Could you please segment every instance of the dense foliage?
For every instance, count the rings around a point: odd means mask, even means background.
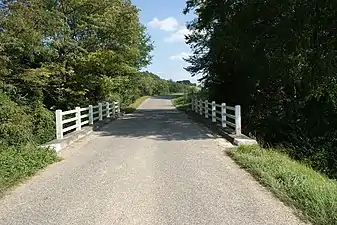
[[[37,98],[49,109],[59,108],[63,109],[72,108],[76,105],[86,104],[104,100],[106,92],[103,88],[106,81],[111,79],[111,83],[115,84],[115,89],[125,89],[129,83],[131,77],[137,74],[139,69],[149,64],[151,57],[152,44],[145,30],[144,26],[139,23],[138,9],[127,0],[81,0],[77,1],[69,0],[21,0],[17,1],[4,1],[1,6],[0,17],[0,56],[2,69],[0,75],[2,86],[6,92],[15,95],[16,100],[21,98],[29,102]]]
[[[29,105],[24,105],[20,106],[3,93],[0,93],[0,197],[6,189],[20,180],[35,173],[35,172],[53,162],[57,161],[57,157],[54,151],[39,148],[38,144],[45,142],[54,136],[54,119],[53,114],[46,109],[38,102],[34,102]]]
[[[151,63],[153,45],[145,27],[139,21],[139,10],[128,0],[0,0],[0,160],[1,164],[0,189],[4,186],[10,185],[17,180],[29,175],[51,162],[56,160],[56,154],[49,151],[41,151],[38,145],[47,142],[55,137],[55,120],[53,110],[58,109],[66,110],[72,109],[76,106],[83,106],[103,101],[120,100],[125,107],[142,95],[165,94],[174,91],[182,91],[189,86],[164,80],[149,72],[139,72],[145,67]]]
[[[125,107],[141,95],[148,95],[163,94],[184,89],[186,85],[164,80],[149,72],[139,72],[151,62],[151,53],[153,46],[144,26],[139,23],[139,10],[128,0],[36,0],[9,0],[0,2],[0,81],[1,99],[3,103],[0,107],[3,111],[1,117],[1,140],[10,144],[19,143],[25,134],[27,140],[33,139],[38,143],[42,143],[54,136],[54,120],[51,111],[58,109],[65,110],[84,105],[93,104],[102,101],[120,100]]]
[[[250,1],[188,0],[184,14],[193,11],[197,16],[196,20],[191,21],[188,27],[192,33],[186,38],[193,50],[193,54],[188,60],[190,66],[186,69],[193,74],[201,74],[205,92],[210,99],[225,102],[229,104],[241,104],[243,113],[243,127],[246,133],[252,134],[265,143],[275,145],[283,145],[293,150],[289,152],[294,158],[310,163],[313,167],[337,178],[337,81],[336,77],[337,49],[336,17],[337,7],[337,1],[319,1],[315,0],[293,1],[258,0]]]

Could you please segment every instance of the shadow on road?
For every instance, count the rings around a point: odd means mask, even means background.
[[[152,99],[168,100],[169,100],[185,95],[181,93],[176,93],[178,94],[165,95],[157,96],[153,96]]]
[[[188,119],[186,115],[174,109],[167,109],[163,110],[157,109],[142,109],[137,111],[133,114],[127,115],[125,117],[111,123],[107,126],[99,130],[100,134],[103,136],[128,137],[139,138],[147,138],[159,140],[192,140],[209,139],[210,137],[197,125]],[[157,98],[163,99],[163,95]]]

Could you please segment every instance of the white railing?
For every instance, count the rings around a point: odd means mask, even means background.
[[[93,125],[96,120],[100,121],[104,119],[104,118],[108,118],[112,116],[120,115],[120,106],[118,102],[113,102],[111,103],[108,102],[104,103],[99,103],[95,106],[91,105],[85,108],[77,107],[73,110],[65,111],[60,110],[56,110],[56,139],[63,139],[64,133],[69,132],[76,131],[80,131],[83,125],[90,124],[88,125]]]
[[[227,107],[225,103],[220,104],[216,104],[216,102],[203,101],[201,100],[196,99],[192,99],[192,111],[196,112],[197,114],[204,115],[206,119],[207,118],[211,118],[213,123],[220,122],[221,122],[221,126],[224,128],[228,126],[234,129],[236,134],[239,135],[241,134],[241,109],[240,105],[236,105],[235,107],[228,106]]]

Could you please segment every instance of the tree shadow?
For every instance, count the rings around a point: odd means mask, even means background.
[[[138,109],[135,113],[126,115],[119,119],[97,130],[102,136],[127,137],[138,138],[146,138],[160,140],[165,140],[169,141],[174,140],[190,140],[211,139],[204,130],[199,127],[199,125],[193,122],[184,114],[175,109]],[[162,95],[159,99],[163,99]]]
[[[174,96],[176,95],[158,95],[160,96],[155,96],[151,97],[151,99],[166,100],[170,100],[176,97]]]
[[[167,100],[171,100],[179,97],[184,96],[184,93],[172,93],[174,94],[164,95],[160,95],[151,97],[151,99]]]

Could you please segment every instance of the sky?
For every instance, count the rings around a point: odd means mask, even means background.
[[[184,15],[182,12],[185,6],[185,0],[131,0],[140,10],[140,22],[146,26],[149,34],[154,42],[154,50],[152,53],[153,57],[152,64],[145,69],[165,79],[180,80],[185,80],[187,79],[194,83],[197,83],[197,78],[193,77],[186,71],[184,69],[188,64],[182,59],[187,57],[191,53],[189,46],[185,42],[184,35],[189,34],[185,24],[193,19],[193,15]]]

